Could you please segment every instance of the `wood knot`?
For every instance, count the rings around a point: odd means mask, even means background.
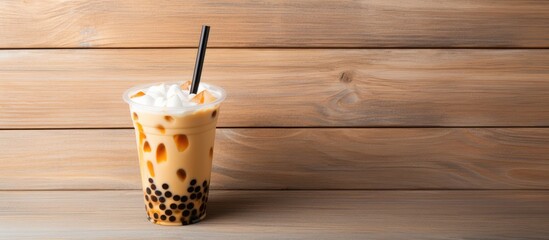
[[[349,71],[345,71],[341,73],[339,77],[339,81],[343,83],[345,83],[347,84],[352,82],[353,81],[352,76],[353,78],[353,73]]]

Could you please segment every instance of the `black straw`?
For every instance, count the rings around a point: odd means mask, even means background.
[[[199,46],[197,54],[194,72],[191,86],[190,91],[191,94],[196,94],[198,90],[202,71],[205,54],[206,50],[210,27],[206,25],[203,25],[200,40]]]

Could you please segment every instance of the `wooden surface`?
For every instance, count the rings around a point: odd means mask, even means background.
[[[381,50],[305,49],[274,50],[210,49],[202,80],[223,86],[228,92],[228,98],[222,109],[219,127],[326,126],[549,126],[549,50]],[[136,84],[191,79],[195,50],[155,49],[102,49],[96,50],[6,50],[0,52],[0,128],[77,128],[132,127],[128,107],[121,99],[122,91]]]
[[[168,0],[152,1],[143,0],[95,1],[80,0],[76,1],[23,1],[9,0],[0,2],[0,48],[119,47],[196,47],[200,26],[206,23],[212,26],[210,47],[549,47],[549,2],[542,0],[520,1],[498,0],[459,1],[411,0],[407,1],[391,0],[296,1],[286,0],[252,1],[172,1]]]
[[[218,129],[216,138],[212,184],[214,189],[549,189],[549,128],[478,129],[451,128],[383,129],[268,129],[253,128],[249,129]],[[5,148],[0,154],[2,169],[0,176],[0,189],[8,190],[35,189],[140,189],[137,155],[133,130],[91,130],[10,130],[0,131],[0,145]]]
[[[212,191],[206,220],[195,225],[182,227],[169,227],[153,225],[146,220],[141,191],[126,191],[92,191],[0,192],[0,231],[5,239],[61,239],[142,239],[146,238],[163,239],[183,238],[188,239],[300,239],[304,238],[311,239],[543,239],[549,235],[547,224],[549,220],[549,191],[310,191]]]
[[[478,0],[474,1],[398,0],[355,0],[325,1],[253,0],[231,1],[118,0],[30,1],[0,0],[0,216],[0,239],[357,239],[547,239],[549,222],[549,1]],[[134,139],[128,108],[121,98],[122,91],[137,84],[191,79],[199,33],[200,24],[212,25],[202,80],[223,86],[229,94],[220,115],[208,216],[206,221],[189,227],[162,227],[147,223],[142,203]]]

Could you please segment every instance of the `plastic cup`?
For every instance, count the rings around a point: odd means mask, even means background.
[[[226,96],[225,92],[222,88],[202,82],[201,86],[221,94],[214,102],[184,107],[158,107],[142,105],[131,100],[130,96],[141,90],[157,84],[140,85],[127,90],[122,97],[130,105],[130,111],[135,131],[143,191],[143,195],[149,220],[154,223],[162,225],[186,225],[195,223],[205,218],[210,182],[216,125],[219,114],[219,109]]]

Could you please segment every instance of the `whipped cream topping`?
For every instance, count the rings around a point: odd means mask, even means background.
[[[189,92],[190,82],[187,82],[179,84],[163,84],[155,85],[129,93],[130,100],[141,105],[159,107],[178,107],[195,106],[203,103],[207,103],[221,97],[222,93],[216,91],[207,84],[205,83],[201,83],[198,90],[198,94],[190,94]]]

